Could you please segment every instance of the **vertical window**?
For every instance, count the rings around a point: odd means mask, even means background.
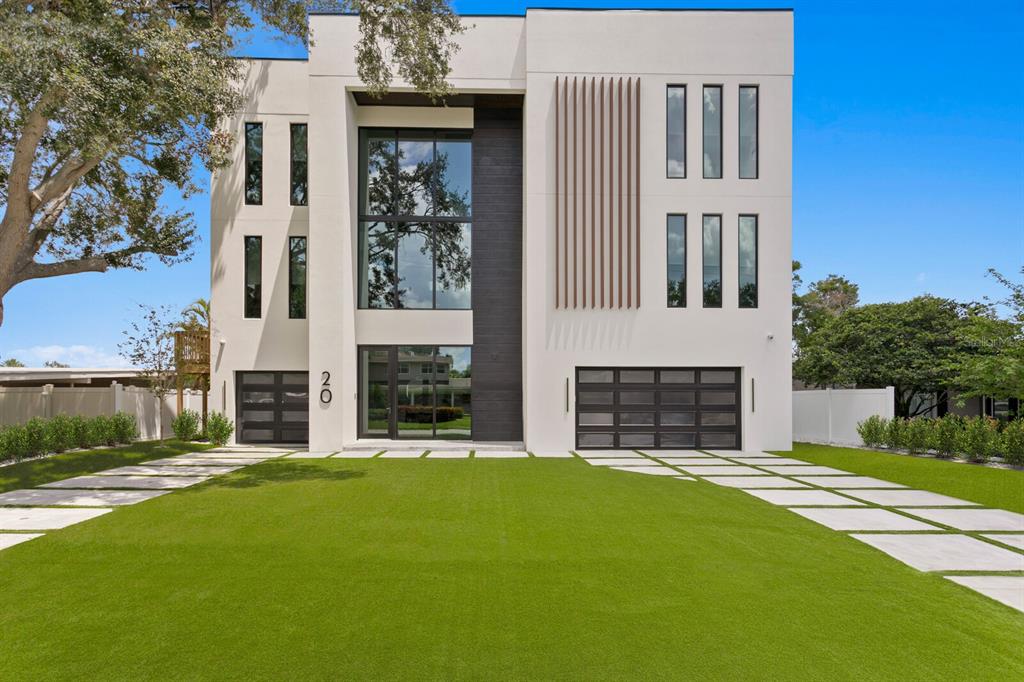
[[[667,219],[667,303],[668,307],[686,307],[686,215],[669,215]]]
[[[667,105],[666,116],[667,128],[666,132],[667,146],[667,178],[686,178],[686,110],[686,85],[670,85],[667,89]]]
[[[703,177],[709,179],[722,179],[722,86],[704,86],[703,91]]]
[[[703,220],[702,240],[703,298],[703,307],[708,308],[720,308],[722,304],[722,293],[721,270],[722,266],[721,253],[721,215],[704,215]]]
[[[263,170],[263,123],[245,122],[245,142],[244,155],[245,177],[245,204],[254,205],[261,205],[263,196],[262,192]]]
[[[289,319],[305,319],[306,315],[306,237],[289,237]]]
[[[740,86],[739,91],[739,178],[744,179],[756,179],[758,175],[758,120],[759,90],[757,86]]]
[[[244,280],[245,284],[244,301],[244,318],[261,318],[262,282],[262,238],[258,236],[244,236]]]
[[[292,123],[290,127],[290,203],[294,206],[308,206],[308,153],[307,124],[301,123]]]
[[[472,158],[471,133],[453,130],[425,131],[362,129],[360,133],[360,308],[470,309],[471,305],[471,194]]]
[[[758,238],[758,220],[756,215],[740,215],[738,227],[739,261],[739,308],[758,308],[757,258]]]

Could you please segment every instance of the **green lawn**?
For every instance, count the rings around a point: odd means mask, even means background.
[[[18,463],[0,467],[0,492],[37,486],[52,481],[101,471],[121,466],[133,465],[143,461],[176,456],[187,452],[210,449],[213,445],[167,440],[162,442],[140,442],[121,447],[78,451]]]
[[[1003,680],[1024,678],[1024,615],[942,579],[910,569],[870,547],[740,492],[708,484],[624,473],[571,460],[333,460],[268,462],[0,551],[0,677],[7,679],[552,679]]]
[[[995,468],[971,464],[867,450],[800,443],[794,443],[792,457],[906,485],[915,488],[953,496],[988,506],[1024,513],[1024,471]]]

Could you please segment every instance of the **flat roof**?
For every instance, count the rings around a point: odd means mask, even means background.
[[[788,12],[793,13],[794,9],[790,7],[748,8],[694,7],[666,8],[624,7],[561,7],[540,6],[536,7],[527,7],[523,13],[464,13],[455,13],[461,17],[495,17],[524,18],[529,11],[564,11],[607,12],[624,11],[647,12]],[[358,16],[358,12],[330,10],[309,10],[308,15],[315,15]]]

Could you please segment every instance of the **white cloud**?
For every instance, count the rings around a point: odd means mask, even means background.
[[[77,368],[127,367],[129,363],[124,359],[115,353],[110,353],[102,348],[86,345],[75,345],[65,346],[57,344],[12,350],[4,356],[16,358],[29,367],[43,366],[47,361],[56,361]]]

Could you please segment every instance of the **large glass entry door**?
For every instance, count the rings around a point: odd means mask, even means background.
[[[471,346],[367,346],[359,348],[359,437],[365,438],[469,440],[472,436]]]

